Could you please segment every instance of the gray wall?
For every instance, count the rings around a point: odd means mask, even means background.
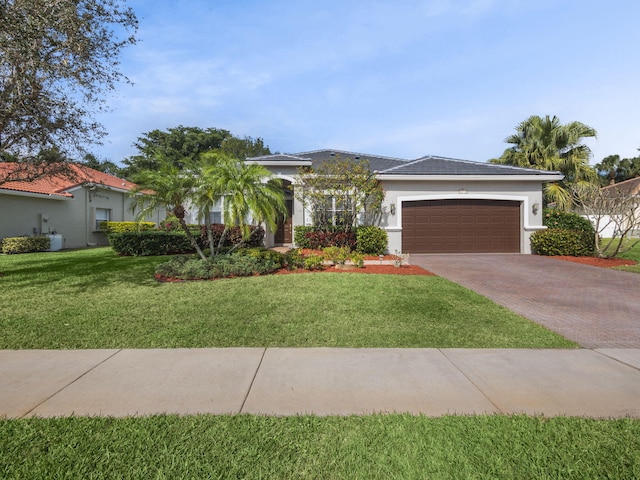
[[[47,195],[24,194],[17,192],[0,191],[0,238],[57,232],[63,236],[63,248],[79,248],[109,244],[105,235],[95,229],[95,208],[111,209],[111,221],[134,221],[136,216],[130,210],[131,200],[126,192],[97,187],[94,191],[86,187],[79,187],[71,191],[73,198],[55,199]],[[149,220],[157,223],[165,217],[164,210],[156,212]]]

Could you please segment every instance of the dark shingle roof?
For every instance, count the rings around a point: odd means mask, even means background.
[[[331,161],[337,158],[368,161],[371,170],[380,172],[407,163],[406,160],[376,155],[366,154],[336,150],[320,150],[298,153],[297,156],[313,159],[314,165],[328,161]]]
[[[328,149],[298,153],[293,155],[279,154],[248,158],[249,161],[265,162],[310,161],[316,166],[322,163],[334,160],[338,158],[368,161],[370,169],[381,175],[445,176],[454,175],[471,175],[504,176],[515,175],[534,176],[559,174],[559,172],[548,171],[504,165],[500,165],[435,156],[425,156],[412,161],[398,158]]]
[[[463,160],[434,156],[426,156],[419,159],[379,172],[380,174],[391,175],[531,175],[552,174],[558,172],[552,172],[511,166],[486,163]]]

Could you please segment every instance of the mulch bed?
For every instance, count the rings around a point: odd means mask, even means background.
[[[412,265],[403,265],[399,267],[391,265],[368,264],[361,268],[340,269],[333,266],[327,266],[324,270],[311,272],[311,271],[301,269],[290,271],[292,270],[283,269],[279,270],[274,274],[287,274],[310,273],[348,273],[371,274],[382,274],[405,275],[421,275],[434,276],[435,274],[418,266]]]
[[[609,268],[619,266],[629,266],[637,264],[637,262],[633,260],[614,258],[609,259],[593,257],[584,257],[562,256],[553,256],[550,258],[555,258],[561,260],[569,261],[598,267]]]

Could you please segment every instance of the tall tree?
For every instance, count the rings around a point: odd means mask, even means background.
[[[253,157],[272,154],[269,147],[265,145],[263,139],[258,137],[257,139],[247,136],[240,138],[233,136],[227,138],[223,141],[220,149],[224,153],[241,160],[245,160],[249,157]]]
[[[584,139],[596,137],[597,133],[593,128],[576,121],[563,125],[556,116],[547,116],[543,118],[534,115],[519,124],[516,128],[516,133],[506,138],[505,142],[513,145],[498,158],[489,160],[492,164],[503,164],[545,170],[559,171],[565,175],[565,179],[561,182],[557,182],[545,185],[545,198],[548,203],[556,203],[560,208],[567,209],[572,206],[572,195],[568,186],[574,184],[588,184],[596,180],[595,171],[588,164],[591,154],[589,147],[583,143]]]
[[[139,172],[147,170],[158,170],[164,162],[169,162],[182,169],[184,162],[192,163],[198,161],[201,154],[220,148],[224,140],[232,136],[228,130],[213,128],[185,127],[181,125],[164,131],[156,129],[143,134],[134,144],[139,153],[124,160],[125,168],[127,176],[132,178]]]
[[[617,183],[640,176],[640,156],[629,158],[623,158],[621,159],[619,155],[609,155],[603,159],[600,163],[596,164],[595,168],[603,185],[607,185],[611,183]]]
[[[82,153],[86,144],[97,143],[105,133],[103,127],[94,121],[94,115],[106,108],[106,94],[114,89],[120,81],[129,82],[119,70],[119,57],[123,48],[136,42],[137,19],[132,9],[126,6],[123,0],[1,0],[0,8],[0,152],[8,152],[24,163],[37,163],[37,152],[54,148],[67,155],[73,151]]]
[[[157,129],[143,134],[134,145],[139,153],[124,160],[126,177],[133,178],[137,172],[145,170],[158,170],[161,159],[172,162],[180,168],[185,159],[191,162],[198,162],[202,154],[210,152],[221,152],[239,160],[243,160],[251,156],[265,155],[270,153],[269,149],[261,138],[254,139],[250,137],[239,138],[232,135],[229,131],[222,129],[177,126],[163,131]]]
[[[87,153],[84,157],[81,163],[92,169],[112,175],[118,177],[122,177],[122,169],[117,165],[115,163],[108,160],[100,160],[93,154]]]

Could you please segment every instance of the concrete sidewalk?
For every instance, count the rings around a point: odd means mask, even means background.
[[[407,412],[438,416],[447,414],[516,413],[551,416],[562,415],[598,417],[640,417],[640,349],[551,350],[497,349],[383,349],[224,348],[216,349],[108,350],[40,350],[0,351],[0,417],[11,418],[81,415],[126,416],[168,413],[191,414],[198,413],[288,415],[311,413],[319,415],[367,414],[377,412]]]

